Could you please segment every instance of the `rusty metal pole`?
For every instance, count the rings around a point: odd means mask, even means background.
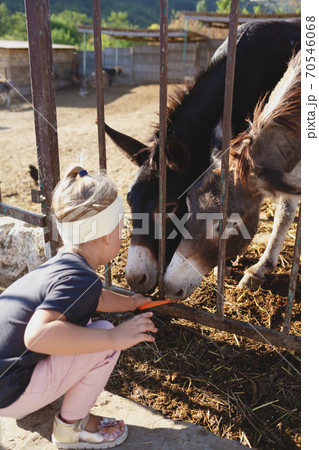
[[[298,224],[296,234],[294,251],[293,260],[288,289],[287,302],[285,313],[285,318],[283,328],[283,334],[289,334],[290,327],[291,323],[292,309],[293,303],[295,296],[296,285],[298,276],[298,271],[300,259],[301,249],[301,208],[300,206]]]
[[[166,251],[166,159],[165,154],[167,131],[167,51],[168,29],[168,0],[161,0],[160,3],[160,109],[159,113],[160,119],[159,152],[160,150],[159,161],[159,169],[160,173],[159,180],[159,209],[161,225],[161,233],[159,245],[159,298],[165,298],[163,280],[165,271]]]
[[[34,116],[37,150],[39,172],[40,190],[39,196],[41,204],[42,213],[47,217],[47,225],[44,229],[45,252],[47,257],[51,257],[56,253],[59,243],[58,235],[55,229],[54,221],[51,220],[50,208],[53,190],[60,178],[56,112],[55,89],[55,82],[53,60],[50,19],[49,0],[38,1],[30,0],[25,0],[26,19],[29,45],[29,56],[31,77],[32,101],[34,108]]]
[[[98,135],[99,156],[99,160],[100,170],[107,169],[106,156],[105,138],[104,123],[104,98],[102,64],[102,53],[101,30],[101,17],[100,0],[92,0],[92,9],[94,33],[94,48],[95,66],[96,84],[97,106]]]
[[[221,211],[222,217],[220,221],[220,233],[218,257],[217,309],[216,313],[220,318],[223,314],[224,287],[225,269],[226,245],[226,239],[222,238],[227,222],[228,186],[229,158],[229,147],[231,136],[231,127],[234,79],[236,54],[237,32],[239,9],[240,0],[232,0],[230,16],[228,44],[228,50],[226,66],[225,91],[224,102],[223,125],[222,154],[221,185]]]
[[[92,10],[94,34],[94,47],[95,67],[96,85],[97,107],[98,142],[99,154],[99,166],[100,170],[107,170],[105,133],[104,126],[104,88],[103,84],[102,51],[101,26],[101,13],[100,0],[92,0]],[[106,287],[110,287],[112,284],[111,264],[107,264],[105,267],[105,281]]]

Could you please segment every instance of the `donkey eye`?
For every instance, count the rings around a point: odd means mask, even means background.
[[[174,213],[176,211],[178,204],[176,203],[167,203],[166,206],[166,212],[167,214]]]
[[[166,215],[174,214],[177,210],[178,206],[178,203],[173,203],[173,202],[171,203],[167,203],[166,206]],[[156,218],[159,213],[159,206],[157,206],[153,212],[153,220],[157,220]]]

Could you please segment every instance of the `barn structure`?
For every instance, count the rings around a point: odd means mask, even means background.
[[[12,80],[13,83],[23,95],[27,95],[31,93],[29,58],[29,45],[27,41],[4,40],[0,40],[0,73],[2,73],[7,80]],[[75,47],[70,45],[53,44],[53,56],[56,87],[64,87],[70,85],[72,74],[74,70],[75,52]]]

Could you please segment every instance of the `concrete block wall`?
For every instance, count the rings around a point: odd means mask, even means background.
[[[60,79],[70,80],[71,79],[73,67],[72,66],[73,50],[61,49],[54,49],[53,52],[53,59],[56,66],[57,73]]]
[[[7,78],[13,81],[15,86],[21,90],[23,94],[26,94],[30,85],[29,61],[28,54],[28,50],[24,49],[1,49],[1,54],[5,50],[7,54],[6,69],[5,68]]]
[[[0,48],[0,69],[1,73],[5,74],[6,78],[13,81],[15,85],[23,95],[29,95],[31,92],[31,86],[29,64],[29,56],[27,48],[21,49],[16,49],[14,48],[10,49]],[[71,84],[71,77],[73,69],[72,64],[73,49],[53,49],[53,59],[56,66],[56,71],[59,76],[57,87],[63,87]]]
[[[160,63],[160,49],[158,45],[147,45],[127,48],[103,48],[103,67],[110,68],[117,66],[122,66],[124,72],[113,80],[114,84],[143,83],[159,83],[160,75],[159,71]],[[187,43],[185,64],[183,60],[184,43],[168,43],[168,81],[173,82],[180,83],[184,81],[184,75],[195,72],[199,68],[205,66],[223,40],[210,40],[207,44],[206,42],[196,43]],[[94,62],[94,52],[86,51],[86,73],[87,75],[95,71]],[[83,52],[78,52],[77,57],[79,75],[83,77]]]

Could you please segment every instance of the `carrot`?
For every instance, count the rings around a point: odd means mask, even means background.
[[[176,301],[174,300],[153,300],[155,301],[147,302],[138,308],[139,309],[141,310],[146,309],[157,306],[169,303],[172,303]]]

